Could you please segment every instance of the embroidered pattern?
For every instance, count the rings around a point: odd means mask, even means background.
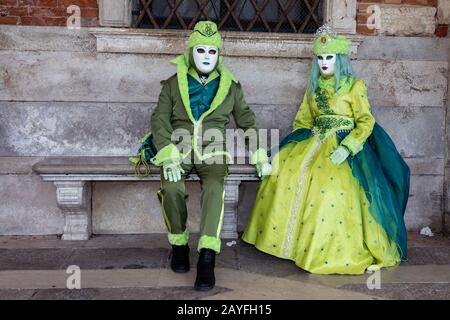
[[[316,91],[315,100],[319,109],[320,110],[325,114],[329,115],[333,115],[334,113],[330,107],[328,101],[328,97],[327,97],[325,92],[319,86]]]
[[[205,32],[204,33],[209,37],[213,35],[214,34],[216,33],[214,32],[210,23],[206,23],[205,30],[204,30]]]
[[[333,131],[339,129],[352,129],[354,125],[353,121],[350,119],[341,117],[329,116],[321,116],[314,119],[314,134],[318,135],[320,140],[323,140],[326,136],[328,132]]]

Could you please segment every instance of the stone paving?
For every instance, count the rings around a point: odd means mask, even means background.
[[[292,262],[269,256],[240,241],[230,247],[224,239],[222,253],[217,257],[216,270],[216,287],[210,292],[198,292],[193,290],[197,254],[194,249],[197,240],[194,234],[191,240],[191,271],[186,274],[176,274],[171,271],[169,265],[170,249],[163,234],[136,235],[110,235],[94,236],[90,241],[62,241],[56,237],[0,237],[0,299],[121,299],[186,299],[190,300],[205,299],[227,300],[232,299],[371,299],[450,299],[450,239],[439,236],[428,238],[411,233],[409,237],[409,260],[395,268],[383,269],[379,276],[379,285],[369,290],[368,280],[373,274],[352,276],[338,275],[314,275],[297,268]],[[81,290],[69,290],[66,285],[69,275],[66,271],[71,264],[81,268]]]

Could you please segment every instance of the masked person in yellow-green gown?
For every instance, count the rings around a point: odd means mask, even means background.
[[[313,47],[314,53],[310,81],[299,110],[293,123],[293,130],[280,144],[277,152],[272,153],[273,174],[264,179],[259,186],[255,202],[243,239],[265,253],[294,261],[297,266],[312,273],[325,274],[359,274],[397,265],[406,258],[407,236],[403,218],[409,193],[410,171],[386,132],[377,124],[372,114],[365,83],[354,76],[349,60],[350,42],[345,37],[334,34],[327,25],[317,31]]]

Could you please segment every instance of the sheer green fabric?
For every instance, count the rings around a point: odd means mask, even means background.
[[[363,150],[353,157],[349,157],[348,161],[352,169],[352,172],[364,189],[370,202],[370,206],[369,211],[377,222],[382,225],[389,237],[396,242],[399,247],[402,260],[405,260],[407,256],[407,234],[404,222],[404,215],[409,195],[410,181],[410,169],[402,158],[389,136],[380,125],[375,124],[372,134],[364,145]],[[342,140],[346,135],[339,132],[338,137]]]
[[[298,129],[293,131],[286,136],[281,142],[278,147],[272,149],[271,152],[271,156],[273,157],[277,151],[284,147],[285,146],[289,143],[293,142],[297,142],[305,140],[313,136],[312,130],[304,128],[300,128]]]

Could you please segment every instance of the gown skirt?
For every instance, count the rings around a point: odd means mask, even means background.
[[[350,157],[340,165],[331,163],[330,156],[348,132],[334,133],[322,141],[308,129],[298,129],[286,137],[280,145],[279,151],[272,157],[273,173],[262,181],[258,189],[252,213],[242,239],[264,252],[278,257],[294,261],[297,266],[312,273],[323,274],[362,274],[369,266],[390,267],[398,264],[406,258],[406,231],[403,217],[409,192],[409,168],[397,151],[394,144],[387,133],[376,123],[372,133],[358,154]]]

